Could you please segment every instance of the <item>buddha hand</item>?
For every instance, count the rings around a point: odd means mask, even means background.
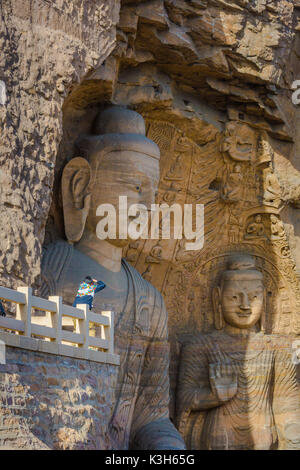
[[[209,364],[209,376],[210,384],[212,391],[217,398],[221,402],[226,402],[233,398],[237,392],[238,385],[237,384],[237,376],[233,369],[231,365],[225,364]]]

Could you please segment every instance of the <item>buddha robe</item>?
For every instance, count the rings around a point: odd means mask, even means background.
[[[179,429],[185,438],[188,448],[193,449],[238,450],[300,449],[300,411],[299,394],[295,367],[291,360],[291,349],[287,338],[259,333],[245,337],[218,332],[196,337],[182,346],[177,402]],[[210,390],[209,369],[210,364],[218,365],[219,371],[231,370],[237,377],[237,393],[229,401],[210,406],[208,393],[206,401],[202,391]]]
[[[167,337],[167,314],[161,294],[150,284],[131,266],[126,261],[122,261],[122,265],[125,271],[127,279],[127,299],[123,311],[115,312],[114,339],[115,354],[120,355],[120,362],[117,385],[115,392],[115,405],[108,428],[109,448],[122,450],[131,448],[138,449],[185,449],[184,443],[179,433],[169,419],[169,375],[168,371],[169,363],[169,347]],[[78,253],[72,246],[65,242],[60,241],[47,246],[44,255],[42,265],[43,284],[42,295],[62,295],[65,303],[68,299],[64,296],[66,281],[66,276],[69,266],[76,266],[76,257]],[[93,309],[97,310],[97,298]],[[75,291],[78,285],[74,285]]]

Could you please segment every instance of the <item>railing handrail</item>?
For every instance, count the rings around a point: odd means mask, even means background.
[[[81,304],[76,307],[72,307],[62,303],[62,297],[58,296],[51,296],[47,299],[33,295],[31,287],[20,287],[16,290],[0,286],[0,299],[6,301],[15,303],[17,307],[16,312],[16,318],[0,317],[0,336],[4,334],[2,330],[13,330],[15,333],[7,333],[12,336],[19,335],[33,340],[32,335],[39,336],[38,341],[42,341],[49,344],[49,340],[57,345],[63,345],[58,350],[70,352],[66,355],[72,355],[72,349],[80,349],[83,357],[91,356],[93,360],[97,360],[97,352],[99,352],[99,362],[103,362],[103,352],[114,358],[111,363],[118,363],[119,357],[114,354],[114,325],[113,316],[114,312],[110,311],[102,311],[101,314],[90,312],[88,305]],[[74,332],[63,329],[63,317],[73,318],[76,322],[76,327]],[[90,322],[100,326],[101,333],[101,337],[90,336]],[[48,317],[36,317],[40,321],[35,324],[35,319],[32,315],[32,309],[37,309],[48,313]],[[65,347],[69,342],[77,346]],[[49,317],[50,313],[50,325],[46,324]],[[5,339],[10,338],[5,331]],[[78,357],[78,353],[74,351],[74,357]],[[84,351],[88,352],[92,351],[92,354],[84,354]],[[42,318],[45,318],[45,324],[42,324]],[[16,344],[16,337],[11,343]],[[26,345],[26,340],[21,342]],[[94,350],[98,347],[98,351]]]

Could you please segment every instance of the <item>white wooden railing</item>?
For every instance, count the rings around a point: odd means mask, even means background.
[[[16,318],[0,317],[0,337],[7,345],[56,354],[113,364],[119,364],[119,356],[114,354],[114,320],[112,311],[103,311],[99,314],[89,311],[88,305],[79,305],[75,308],[62,303],[62,298],[58,296],[50,296],[48,300],[32,295],[31,287],[20,287],[16,290],[0,286],[0,299],[16,304]],[[64,330],[63,326],[65,318],[72,319],[76,325],[74,332]],[[101,337],[90,336],[90,322],[100,327]],[[36,317],[32,315],[32,308],[46,312],[46,317]]]

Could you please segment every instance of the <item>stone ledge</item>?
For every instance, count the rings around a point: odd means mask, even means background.
[[[63,344],[57,344],[53,342],[32,338],[0,331],[0,340],[4,341],[7,346],[15,347],[44,353],[66,356],[76,359],[83,359],[100,363],[116,365],[120,365],[120,357],[117,355],[89,349],[85,349]]]

